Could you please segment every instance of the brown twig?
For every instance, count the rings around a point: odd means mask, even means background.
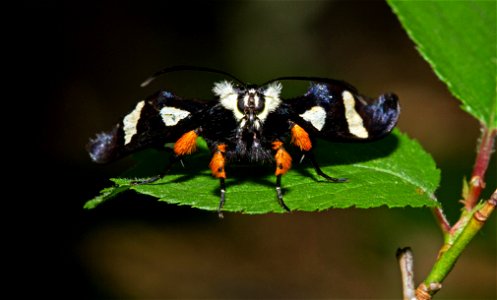
[[[404,248],[398,248],[396,255],[399,265],[400,269],[403,288],[403,300],[416,300],[415,291],[414,274],[413,259],[413,255],[412,251],[410,247]]]

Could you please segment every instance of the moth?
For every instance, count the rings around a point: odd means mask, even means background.
[[[275,188],[277,201],[283,209],[290,211],[283,199],[281,184],[282,177],[291,168],[292,158],[286,147],[295,147],[301,155],[309,160],[318,175],[331,182],[343,182],[348,179],[331,177],[322,171],[313,153],[319,139],[335,142],[361,142],[377,140],[390,133],[397,123],[400,111],[398,97],[392,93],[381,94],[376,100],[361,95],[355,87],[343,81],[318,77],[305,77],[293,76],[276,78],[260,85],[247,84],[226,72],[206,67],[174,66],[159,71],[141,85],[145,86],[161,74],[179,71],[200,71],[220,74],[230,79],[216,82],[212,90],[214,97],[211,101],[183,98],[167,90],[161,90],[141,101],[109,131],[97,134],[86,147],[92,160],[97,163],[108,163],[148,147],[163,147],[167,143],[173,143],[170,166],[196,151],[196,137],[203,137],[211,152],[210,168],[212,175],[220,182],[218,214],[221,218],[226,196],[226,165],[240,163],[274,165],[276,179]],[[287,99],[281,97],[282,81],[303,80],[311,82],[305,94]],[[161,178],[164,173],[135,183],[146,184]]]

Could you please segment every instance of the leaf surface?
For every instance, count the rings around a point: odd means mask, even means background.
[[[388,2],[411,38],[415,43],[422,56],[428,61],[439,78],[446,83],[451,93],[462,102],[462,108],[490,128],[497,128],[497,22],[496,18],[497,10],[497,1],[397,1],[389,0]]]
[[[300,164],[295,156],[292,169],[283,178],[282,183],[285,203],[294,211],[317,211],[332,208],[344,208],[348,207],[369,208],[385,205],[389,207],[407,207],[438,206],[433,194],[439,183],[440,173],[430,155],[425,152],[416,141],[410,139],[396,130],[393,134],[383,140],[371,143],[354,144],[331,143],[320,140],[317,149],[317,158],[324,172],[331,176],[349,178],[346,183],[331,183],[318,176],[306,159]],[[219,182],[211,176],[208,167],[210,155],[203,146],[201,152],[187,160],[187,168],[175,167],[170,174],[151,184],[131,185],[131,179],[112,179],[117,185],[112,188],[104,189],[100,195],[87,203],[85,207],[91,208],[113,197],[124,189],[131,189],[142,194],[149,195],[167,203],[190,206],[201,209],[216,211],[219,203]],[[225,211],[240,212],[255,214],[284,211],[278,204],[276,197],[274,167],[232,166],[227,170]]]

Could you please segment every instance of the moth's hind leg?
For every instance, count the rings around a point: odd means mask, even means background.
[[[340,183],[345,182],[349,179],[345,178],[338,178],[332,177],[323,172],[320,167],[314,155],[311,151],[303,153],[305,154],[302,155],[306,157],[311,161],[313,167],[318,175],[322,177],[331,182]]]
[[[175,143],[173,149],[171,149],[173,153],[170,157],[170,161],[169,162],[164,169],[164,171],[159,174],[154,176],[147,179],[134,181],[132,183],[133,185],[146,184],[154,182],[160,179],[166,175],[177,162],[179,162],[183,165],[182,157],[189,154],[193,153],[196,149],[196,140],[198,136],[198,130],[191,130],[182,135]]]
[[[294,122],[290,122],[291,134],[291,143],[299,148],[303,152],[300,162],[305,158],[303,157],[308,157],[310,160],[317,174],[322,177],[329,181],[338,183],[347,181],[347,178],[335,178],[328,175],[322,171],[315,157],[312,152],[313,142],[310,137],[306,130]]]
[[[169,163],[166,166],[162,172],[152,177],[146,179],[140,180],[136,180],[131,182],[132,185],[136,185],[147,184],[152,183],[159,180],[165,176],[172,168],[177,162],[180,162],[183,166],[182,158],[174,154],[173,153],[170,157]]]

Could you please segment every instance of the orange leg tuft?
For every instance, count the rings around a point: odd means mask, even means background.
[[[187,132],[180,137],[176,142],[174,145],[174,153],[178,156],[188,155],[196,151],[196,140],[198,136],[198,134],[194,131],[196,130],[192,130],[188,132]]]
[[[217,146],[217,149],[213,155],[213,156],[209,165],[210,168],[212,172],[212,175],[217,178],[221,178],[225,179],[226,178],[225,167],[225,156],[226,146],[225,144],[221,144]]]
[[[276,168],[275,175],[278,176],[284,174],[291,168],[292,160],[291,156],[290,155],[283,147],[283,143],[280,141],[276,141],[271,144],[273,145],[272,146],[273,150],[276,150],[275,157],[274,155],[276,162]]]
[[[312,143],[307,132],[300,126],[296,124],[294,124],[291,129],[291,143],[298,147],[303,151],[309,151],[312,147]]]

